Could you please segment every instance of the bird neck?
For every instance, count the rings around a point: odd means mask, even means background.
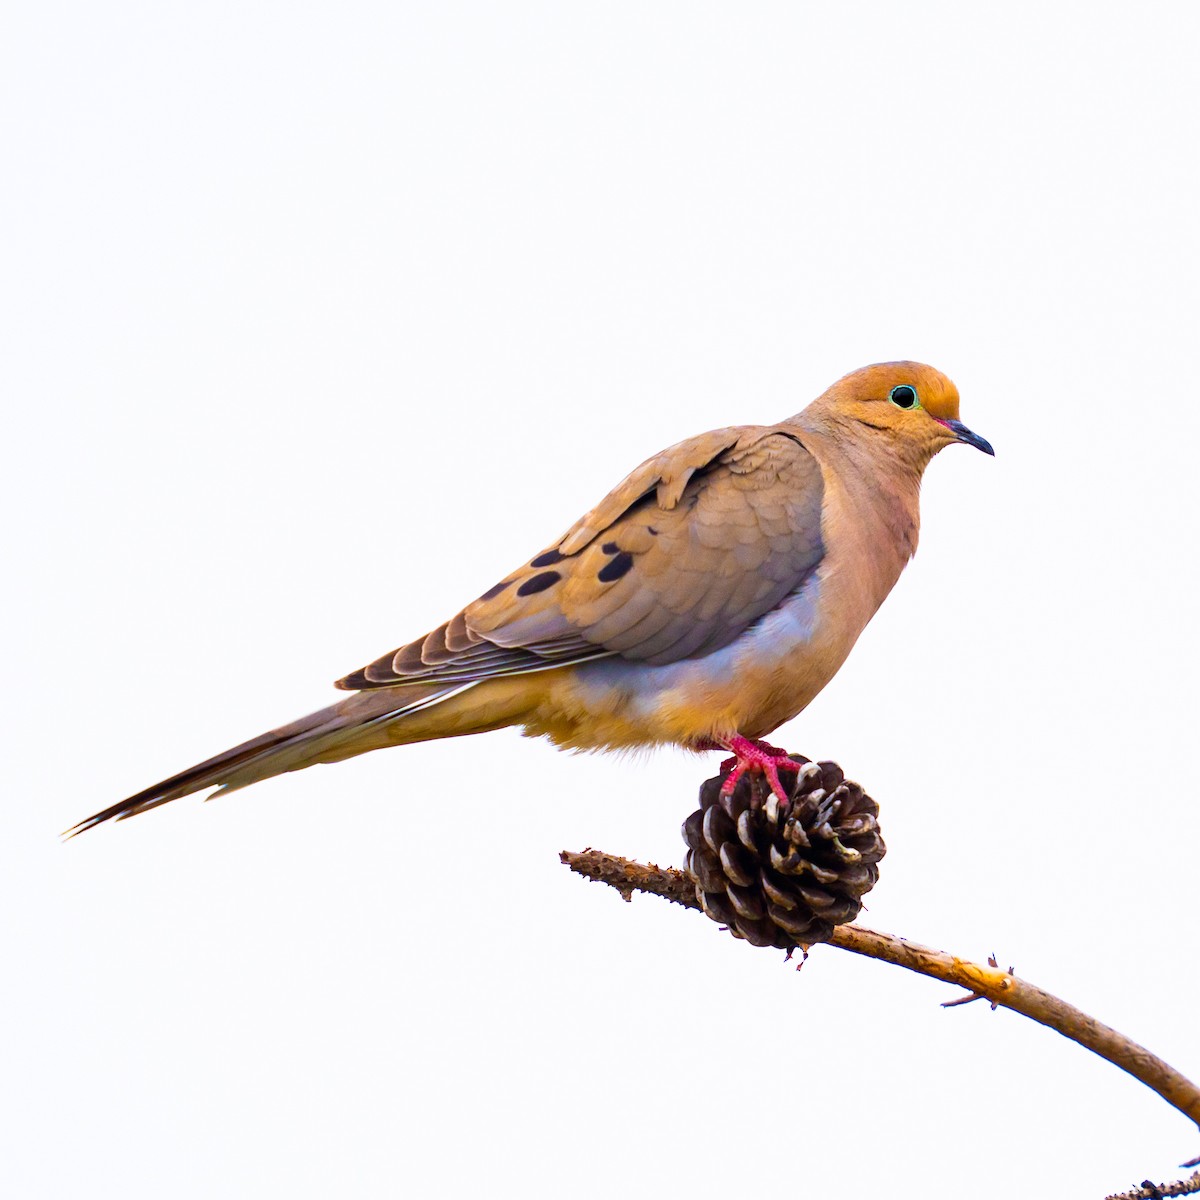
[[[854,519],[869,530],[879,574],[880,602],[916,550],[919,536],[919,490],[923,471],[931,456],[923,448],[898,444],[884,434],[866,430],[858,422],[838,420],[836,414],[803,412],[789,422],[817,456],[826,474],[834,474]]]

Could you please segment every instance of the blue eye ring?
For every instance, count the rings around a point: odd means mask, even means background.
[[[910,385],[902,384],[894,387],[889,394],[889,399],[895,406],[904,410],[911,410],[920,408],[920,400],[916,389]]]

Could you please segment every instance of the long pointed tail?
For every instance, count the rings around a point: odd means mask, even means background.
[[[469,684],[412,686],[357,693],[344,700],[232,748],[90,816],[67,831],[64,836],[70,838],[108,820],[129,818],[178,798],[214,787],[224,794],[270,777],[323,762],[333,762],[388,745],[433,737],[475,732],[495,726],[495,722],[465,721],[460,728],[429,728],[430,722],[415,721],[412,735],[408,737],[396,725],[460,694],[475,685]]]

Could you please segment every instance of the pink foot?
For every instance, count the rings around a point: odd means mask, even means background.
[[[740,779],[748,772],[762,773],[774,794],[783,804],[789,800],[779,777],[779,770],[799,771],[801,765],[788,757],[787,753],[762,741],[749,739],[736,735],[721,747],[733,751],[733,757],[724,761],[721,766],[721,771],[730,770],[730,774],[722,786],[722,795],[732,794]]]

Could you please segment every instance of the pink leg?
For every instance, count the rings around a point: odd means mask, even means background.
[[[710,748],[723,748],[732,751],[733,757],[722,762],[721,771],[731,771],[722,788],[722,795],[730,795],[746,772],[757,772],[764,775],[772,791],[779,800],[786,803],[788,798],[778,775],[779,770],[799,771],[801,765],[789,758],[786,752],[762,741],[749,739],[736,735],[724,743],[714,744]]]

